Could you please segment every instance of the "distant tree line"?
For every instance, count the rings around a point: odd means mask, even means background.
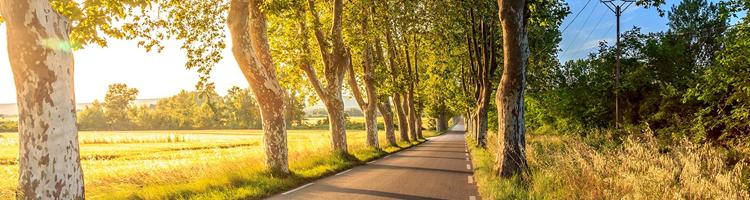
[[[257,103],[250,90],[232,86],[224,97],[212,90],[206,90],[206,92],[196,92],[182,91],[173,96],[159,100],[156,104],[142,105],[134,105],[139,90],[133,88],[129,88],[124,84],[114,84],[110,86],[103,102],[95,101],[78,112],[78,125],[81,130],[172,130],[195,129],[259,129],[262,125]],[[290,117],[287,121],[288,126],[303,124],[304,112],[303,113],[304,103],[298,99],[287,97],[286,107],[287,113]]]

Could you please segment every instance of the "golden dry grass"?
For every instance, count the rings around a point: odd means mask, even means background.
[[[582,142],[582,138],[561,136],[529,136],[527,144],[527,156],[532,174],[531,182],[524,182],[517,179],[498,179],[493,176],[494,154],[497,145],[492,143],[488,149],[472,149],[472,161],[475,166],[475,174],[482,196],[486,199],[750,199],[746,166],[741,162],[731,165],[727,164],[727,154],[716,147],[694,144],[687,141],[670,146],[660,146],[648,130],[644,135],[632,136],[626,139],[621,146],[600,150]],[[495,141],[494,134],[490,140]]]
[[[412,144],[401,143],[399,147],[389,147],[382,150],[377,150],[366,147],[364,130],[348,130],[347,137],[350,151],[356,159],[352,160],[330,153],[330,135],[327,130],[288,130],[290,168],[295,174],[290,177],[275,177],[265,172],[262,165],[261,130],[182,130],[180,131],[88,131],[79,133],[79,137],[87,198],[92,199],[230,199],[257,198],[287,189],[321,176],[345,169],[362,161],[376,158],[390,152],[399,150]],[[17,170],[18,142],[17,133],[0,133],[0,178],[0,199],[13,199],[18,176]],[[381,145],[385,147],[385,136],[380,132]]]

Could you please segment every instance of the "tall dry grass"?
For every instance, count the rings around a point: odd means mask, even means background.
[[[750,199],[748,172],[745,159],[728,165],[727,153],[719,148],[708,145],[694,144],[687,140],[668,146],[661,145],[650,130],[645,130],[642,134],[626,137],[621,144],[604,148],[592,146],[579,137],[551,136],[530,136],[527,146],[527,156],[532,172],[532,181],[525,183],[515,180],[505,180],[492,177],[490,164],[494,164],[494,154],[497,144],[491,144],[488,150],[474,149],[473,155],[477,178],[482,196],[488,199]]]

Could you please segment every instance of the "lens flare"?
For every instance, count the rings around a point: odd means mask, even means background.
[[[61,40],[57,38],[47,38],[42,40],[42,43],[46,48],[67,53],[71,53],[72,51],[72,46],[70,42],[69,41]]]

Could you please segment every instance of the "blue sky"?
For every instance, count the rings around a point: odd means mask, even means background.
[[[571,12],[563,22],[562,28],[571,24],[563,34],[563,39],[559,46],[562,50],[558,56],[560,61],[564,61],[586,57],[591,51],[596,51],[599,41],[605,40],[608,44],[613,44],[616,36],[616,19],[614,13],[598,0],[591,0],[586,7],[587,0],[571,0],[566,2],[569,4]],[[625,11],[621,17],[621,33],[633,28],[634,26],[641,27],[642,32],[657,32],[667,30],[667,26],[668,20],[667,16],[661,17],[655,8],[645,8],[632,5]],[[680,2],[676,0],[667,0],[665,5],[661,7],[667,11],[674,5]],[[575,21],[572,21],[575,16],[578,12],[582,12]]]

